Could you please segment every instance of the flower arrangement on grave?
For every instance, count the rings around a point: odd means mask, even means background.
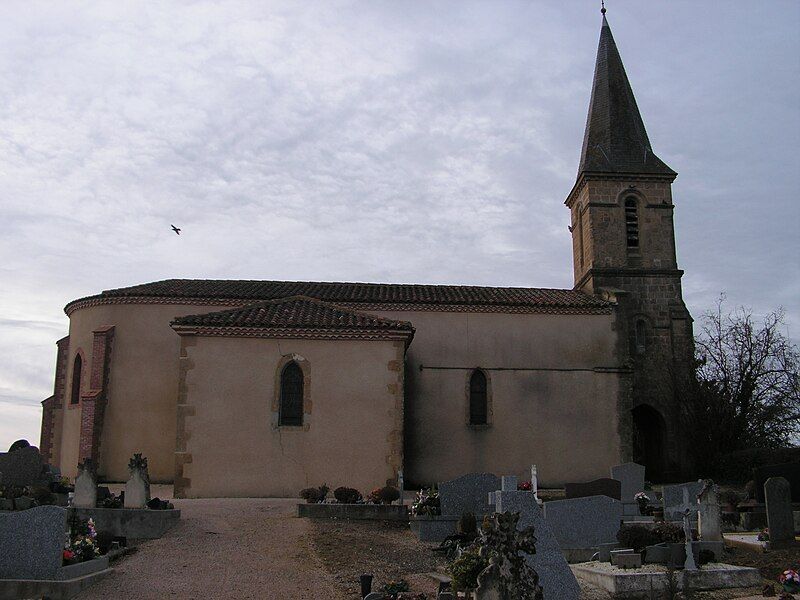
[[[639,509],[641,515],[646,515],[648,507],[650,500],[649,496],[643,491],[636,493],[633,499],[637,502]]]
[[[796,571],[792,569],[787,569],[780,575],[779,580],[782,585],[785,592],[792,593],[800,592],[800,574]]]
[[[455,592],[466,592],[478,588],[478,577],[483,570],[488,566],[488,559],[479,555],[478,547],[470,547],[465,550],[449,565],[448,570],[452,580],[452,587]]]
[[[519,491],[532,491],[532,482],[530,481],[524,481],[519,483],[518,482],[517,489]]]
[[[411,512],[413,516],[437,516],[441,515],[441,510],[439,494],[435,488],[421,489],[417,494],[411,506]]]
[[[85,521],[76,518],[73,520],[70,533],[68,534],[63,553],[63,558],[64,564],[73,564],[91,560],[100,555],[100,550],[96,541],[97,533],[94,522],[91,518]]]
[[[363,499],[361,493],[357,490],[353,488],[343,487],[339,487],[334,490],[334,496],[338,503],[343,504],[351,504],[362,503]]]
[[[769,541],[769,530],[770,529],[766,528],[760,532],[758,533],[757,538],[758,541],[762,541],[764,542]]]

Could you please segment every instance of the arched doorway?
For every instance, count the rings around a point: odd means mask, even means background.
[[[633,449],[634,461],[646,466],[646,476],[649,481],[661,482],[664,475],[665,465],[665,447],[666,439],[664,419],[658,411],[649,405],[642,404],[632,409],[633,425]]]

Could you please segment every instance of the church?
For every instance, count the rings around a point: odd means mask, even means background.
[[[80,462],[91,458],[105,481],[125,481],[129,457],[139,452],[148,458],[152,482],[174,483],[175,497],[296,496],[301,488],[320,485],[353,487],[365,492],[403,477],[407,487],[433,484],[473,471],[524,476],[535,463],[543,488],[608,476],[611,465],[631,460],[646,464],[648,480],[665,481],[678,476],[686,462],[680,447],[680,389],[690,372],[693,352],[692,321],[683,301],[675,245],[671,185],[677,174],[654,153],[604,13],[578,175],[566,198],[572,236],[574,287],[569,289],[246,280],[166,280],[105,291],[67,303],[69,334],[57,342],[54,394],[42,402],[41,451],[45,460],[73,478]]]

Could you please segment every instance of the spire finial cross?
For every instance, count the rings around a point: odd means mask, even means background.
[[[606,13],[606,9],[604,5],[604,0],[601,0],[601,14],[605,15]]]

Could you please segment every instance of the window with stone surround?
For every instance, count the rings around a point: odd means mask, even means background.
[[[637,199],[630,195],[624,202],[627,247],[630,249],[638,249],[639,245],[639,234],[638,211]]]
[[[303,373],[301,368],[294,360],[286,364],[281,371],[280,382],[279,426],[303,426]]]
[[[78,353],[75,357],[73,365],[71,394],[70,399],[70,404],[77,404],[80,402],[82,370],[82,356]]]
[[[488,401],[487,378],[483,371],[477,369],[472,372],[469,384],[469,421],[470,425],[486,425],[488,421]]]

